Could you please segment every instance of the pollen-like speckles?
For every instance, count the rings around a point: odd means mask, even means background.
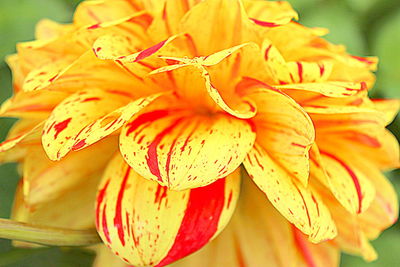
[[[184,117],[157,110],[140,115],[127,125],[121,133],[120,148],[125,159],[136,171],[146,178],[154,180],[165,186],[179,190],[206,185],[229,174],[238,167],[254,143],[255,133],[250,124],[246,121],[223,115],[216,115],[211,117],[199,115]]]
[[[189,190],[173,191],[155,182],[144,179],[126,164],[118,153],[111,162],[106,171],[98,191],[96,209],[97,221],[96,225],[99,233],[103,240],[109,245],[113,252],[132,265],[148,265],[161,266],[181,258],[201,248],[218,232],[223,229],[231,217],[239,195],[240,181],[239,171],[225,179],[223,178],[207,186]]]

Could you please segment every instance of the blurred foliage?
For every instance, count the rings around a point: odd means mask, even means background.
[[[332,42],[345,44],[350,52],[356,55],[377,55],[380,59],[380,63],[376,86],[370,95],[374,97],[391,97],[400,98],[400,0],[288,0],[299,11],[301,23],[308,26],[329,27],[330,33],[326,38]],[[62,22],[71,22],[73,9],[81,0],[0,0],[0,102],[11,95],[11,75],[3,60],[6,55],[15,52],[15,43],[23,41],[32,40],[34,36],[34,26],[41,18],[47,18]],[[66,267],[79,267],[90,266],[93,259],[92,253],[81,250],[70,250],[59,248],[18,249],[12,247],[9,241],[0,240],[0,266],[19,267],[45,267],[49,266]],[[359,267],[363,266],[380,267],[388,267],[399,266],[400,258],[398,254],[400,250],[400,226],[397,224],[385,232],[373,244],[381,257],[375,262],[367,264],[361,259],[355,257],[344,255],[342,261],[342,267]],[[8,217],[12,203],[13,193],[19,178],[15,164],[0,165],[0,217]],[[3,140],[13,121],[9,119],[0,119],[0,139]],[[400,193],[399,171],[388,174],[396,188]],[[400,121],[398,118],[390,127],[398,138],[400,135]]]

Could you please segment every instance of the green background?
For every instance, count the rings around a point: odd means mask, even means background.
[[[300,14],[300,22],[308,26],[328,27],[331,33],[326,38],[333,42],[345,44],[350,52],[358,56],[375,55],[380,58],[380,63],[376,88],[370,92],[372,97],[390,97],[400,98],[400,0],[288,0]],[[11,96],[11,74],[4,62],[4,56],[15,52],[15,46],[16,42],[33,40],[34,26],[41,18],[48,18],[61,22],[71,22],[72,13],[79,0],[0,0],[0,102]],[[91,265],[94,255],[87,251],[53,248],[29,249],[20,249],[12,248],[9,241],[0,239],[0,266],[27,267],[82,267]],[[359,258],[343,255],[341,267],[352,267],[367,266],[374,267],[391,267],[400,266],[400,228],[398,224],[383,233],[373,244],[379,253],[379,259],[372,263],[366,263]],[[0,217],[7,218],[9,214],[14,192],[18,178],[14,164],[0,165]],[[9,119],[0,119],[0,140],[4,139],[7,132],[13,121]],[[398,192],[400,192],[400,171],[388,173]],[[400,117],[389,127],[400,138]]]

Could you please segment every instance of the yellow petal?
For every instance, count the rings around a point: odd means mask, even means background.
[[[372,100],[377,110],[384,112],[386,119],[386,123],[389,124],[394,120],[400,108],[400,101],[396,99],[375,99],[373,100]]]
[[[35,33],[35,37],[40,40],[45,39],[50,39],[55,38],[67,33],[72,30],[73,30],[74,26],[72,25],[64,25],[48,19],[41,19],[36,26]]]
[[[42,147],[34,148],[31,147],[24,159],[22,168],[22,172],[24,181],[24,200],[29,206],[34,206],[55,200],[84,181],[90,177],[95,175],[99,176],[104,169],[111,157],[118,148],[116,136],[103,141],[79,153],[71,153],[60,161],[54,162],[48,159]]]
[[[96,88],[111,89],[136,94],[132,89],[133,86],[140,88],[143,86],[143,79],[126,72],[120,68],[113,62],[100,60],[94,55],[93,51],[88,51],[72,62],[63,63],[57,68],[52,64],[43,65],[30,73],[25,81],[23,90],[28,91],[35,91],[44,89],[61,91],[66,92],[75,92],[79,90],[90,88]]]
[[[59,160],[70,151],[74,143],[74,137],[77,136],[81,129],[110,112],[128,103],[129,98],[116,93],[111,93],[99,90],[93,89],[91,90],[81,91],[67,98],[54,109],[51,115],[47,120],[43,130],[42,140],[43,146],[47,154],[51,160]]]
[[[10,150],[22,142],[29,143],[29,141],[36,140],[40,138],[40,134],[43,128],[43,123],[41,122],[37,122],[34,124],[31,122],[25,120],[15,126],[19,127],[16,130],[14,125],[14,131],[11,131],[8,138],[0,144],[0,153]]]
[[[291,6],[288,2],[280,1],[275,2],[265,1],[261,1],[243,0],[244,7],[249,17],[257,24],[261,26],[268,27],[274,27],[282,25],[289,23],[293,19],[298,19],[298,14]]]
[[[304,187],[292,177],[268,155],[264,148],[256,144],[253,150],[249,152],[244,164],[249,175],[257,185],[267,196],[271,202],[280,213],[302,231],[309,236],[309,241],[316,243],[336,237],[336,228],[334,223],[327,208],[317,194],[308,188]]]
[[[257,39],[255,32],[255,27],[252,22],[248,19],[240,0],[213,0],[211,1],[205,1],[201,2],[192,8],[184,17],[181,22],[179,32],[185,32],[190,34],[193,38],[195,49],[197,52],[197,56],[204,56],[237,45]],[[199,21],[202,21],[202,27],[199,27]],[[218,24],[218,28],[214,26]]]
[[[148,111],[133,118],[122,130],[120,137],[120,149],[125,159],[134,170],[147,179],[151,179],[174,190],[180,190],[207,185],[231,173],[240,165],[253,144],[255,136],[251,126],[248,122],[240,120],[221,114],[211,116],[188,113],[183,110],[169,110],[163,109]]]
[[[118,153],[109,166],[104,175],[97,198],[96,218],[98,231],[104,242],[116,253],[127,262],[136,266],[164,266],[192,253],[205,245],[223,229],[231,217],[239,194],[240,182],[239,170],[228,177],[205,187],[182,191],[172,191],[155,182],[144,179],[128,166]]]
[[[269,154],[276,162],[286,169],[289,174],[299,179],[306,186],[309,176],[309,150],[314,141],[315,132],[313,124],[310,118],[298,104],[292,99],[283,93],[257,81],[252,85],[248,84],[247,91],[252,87],[253,93],[246,96],[254,101],[258,111],[257,115],[252,119],[256,129],[257,137],[257,141]]]
[[[224,231],[213,241],[200,251],[172,265],[172,267],[181,267],[226,266],[235,267],[252,266],[284,267],[291,266],[295,267],[318,266],[336,267],[339,263],[340,254],[340,250],[330,242],[326,242],[315,245],[313,244],[283,217],[274,208],[256,186],[244,180],[242,187],[241,197],[236,211],[230,223]]]
[[[363,256],[365,260],[370,261],[377,259],[377,254],[372,246],[362,228],[359,218],[360,215],[355,215],[348,212],[335,198],[328,190],[328,189],[314,182],[313,186],[323,197],[327,206],[328,206],[334,220],[337,226],[338,234],[334,241],[344,252]]]
[[[74,141],[72,148],[73,151],[80,150],[91,145],[118,130],[136,114],[156,99],[163,94],[155,94],[147,97],[140,98],[110,113],[98,119],[81,129],[77,135],[78,136],[73,137]]]
[[[85,1],[78,6],[75,12],[74,17],[74,22],[78,25],[90,25],[98,23],[106,22],[119,19],[130,15],[141,10],[143,8],[137,4],[137,1],[121,0],[108,1],[102,0],[98,0],[96,1]]]
[[[299,61],[295,62],[288,62],[287,65],[291,75],[291,80],[285,82],[290,83],[316,83],[323,82],[327,81],[332,72],[333,64],[330,62],[304,62]]]
[[[321,151],[322,161],[327,173],[327,182],[331,191],[342,205],[351,213],[358,214],[363,212],[368,209],[368,208],[375,196],[375,189],[365,176],[363,172],[353,166],[350,161],[346,161],[339,157],[334,153],[327,151]]]
[[[345,82],[327,81],[329,82],[317,83],[308,83],[296,84],[278,85],[274,87],[281,89],[301,90],[306,91],[312,92],[316,92],[326,96],[333,97],[346,97],[354,95],[365,90],[366,86],[365,83],[351,83]]]

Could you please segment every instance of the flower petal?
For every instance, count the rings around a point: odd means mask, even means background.
[[[296,84],[278,85],[274,87],[280,89],[289,90],[287,89],[294,90],[300,90],[312,92],[316,92],[326,96],[333,97],[345,97],[352,96],[367,89],[365,83],[352,83],[346,82],[326,81],[328,82],[316,83],[302,83]]]
[[[259,266],[278,267],[285,267],[289,265],[294,267],[307,266],[318,266],[335,267],[339,264],[340,250],[331,242],[326,242],[315,245],[308,241],[306,237],[283,217],[274,208],[256,186],[244,180],[242,188],[241,197],[236,211],[230,223],[224,231],[213,241],[200,251],[172,265],[172,267],[184,267],[189,266],[193,267],[214,266],[247,267]]]
[[[213,0],[211,1],[203,1],[192,8],[190,10],[182,19],[179,31],[188,33],[192,36],[197,52],[197,56],[205,56],[224,49],[247,42],[252,41],[257,39],[255,28],[252,22],[248,19],[240,0]],[[199,27],[199,21],[202,21],[202,27]],[[214,25],[219,25],[219,27],[215,27]]]
[[[374,104],[376,109],[382,112],[384,112],[386,119],[386,123],[389,124],[394,120],[400,108],[400,101],[397,99],[374,99],[372,100]]]
[[[244,165],[249,175],[257,185],[267,196],[271,202],[280,213],[304,233],[308,235],[311,242],[316,243],[336,237],[336,228],[331,218],[329,211],[317,194],[308,188],[304,187],[294,179],[280,166],[270,157],[264,148],[256,144],[253,150],[249,152],[248,156],[244,162]]]
[[[135,117],[123,129],[120,136],[120,150],[128,164],[141,175],[147,179],[155,180],[162,185],[175,190],[180,190],[207,185],[231,173],[240,165],[253,144],[255,136],[251,126],[248,122],[219,114],[209,117],[205,115],[195,115],[191,113],[185,114],[185,110],[170,110],[160,109],[145,112]]]
[[[24,195],[24,200],[26,204],[32,207],[55,200],[84,181],[90,177],[95,176],[99,177],[110,159],[112,154],[118,149],[117,138],[113,137],[98,143],[92,147],[79,153],[71,153],[60,161],[55,162],[48,159],[46,154],[41,146],[35,148],[31,147],[24,159],[22,168]]]
[[[274,27],[282,25],[289,23],[293,19],[298,19],[298,14],[291,6],[288,2],[280,1],[273,2],[265,1],[259,1],[243,0],[244,7],[249,17],[258,25],[266,27]]]
[[[375,196],[375,189],[362,172],[356,168],[349,162],[347,162],[334,154],[327,151],[321,151],[322,162],[326,170],[327,175],[326,177],[329,188],[338,200],[350,213],[358,214],[368,209],[368,208]]]
[[[257,115],[252,120],[256,127],[257,141],[269,154],[276,162],[286,169],[289,174],[297,178],[304,185],[306,185],[309,177],[309,150],[314,141],[315,133],[313,123],[310,118],[298,104],[292,99],[283,93],[254,80],[254,84],[248,83],[246,90],[254,90],[251,94],[245,95],[252,100],[253,100],[258,110]]]
[[[51,160],[59,160],[70,151],[74,143],[74,137],[77,136],[82,128],[112,111],[128,103],[129,99],[128,97],[115,93],[111,93],[96,89],[92,89],[76,93],[67,98],[54,109],[51,115],[45,124],[42,139],[43,146],[47,154]]]
[[[128,166],[118,153],[105,172],[98,194],[96,213],[97,229],[104,242],[116,253],[127,262],[136,266],[165,266],[199,249],[206,244],[222,230],[229,220],[235,208],[240,188],[240,179],[239,170],[225,179],[221,179],[214,183],[205,187],[182,191],[172,191],[155,182],[144,179]]]
[[[140,98],[110,113],[98,119],[81,129],[78,134],[74,138],[74,143],[72,147],[72,151],[80,150],[87,147],[111,134],[119,129],[132,118],[135,114],[139,112],[148,105],[156,99],[160,97],[163,94],[155,94],[147,97]]]
[[[119,19],[130,15],[141,10],[142,8],[141,6],[137,5],[136,1],[122,0],[106,1],[102,0],[100,1],[90,1],[81,3],[77,8],[74,15],[74,22],[78,25],[83,25],[83,26],[106,22]]]

